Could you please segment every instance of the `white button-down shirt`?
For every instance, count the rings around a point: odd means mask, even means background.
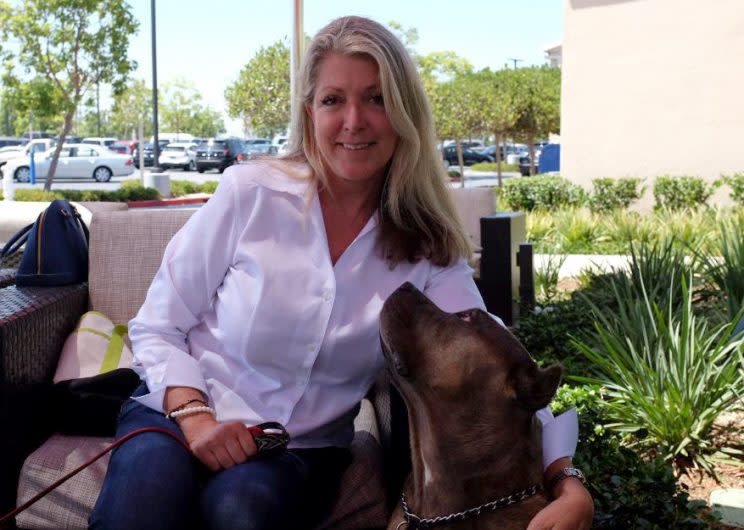
[[[283,423],[292,437],[290,447],[349,446],[353,436],[353,421],[359,403],[373,383],[384,363],[379,340],[379,315],[385,299],[406,280],[412,283],[445,311],[453,312],[484,305],[465,259],[443,269],[423,260],[416,263],[400,263],[392,271],[376,249],[377,217],[373,216],[335,264],[331,262],[319,199],[310,188],[310,181],[292,177],[267,164],[231,166],[223,175],[214,196],[193,215],[167,246],[161,266],[148,292],[145,303],[129,325],[137,372],[146,382],[151,393],[137,399],[160,412],[166,387],[194,387],[207,395],[221,422],[238,420],[249,425],[270,421]],[[544,429],[546,439],[555,438],[545,457],[547,464],[559,456],[573,454],[576,435],[552,435]],[[539,415],[546,425],[561,423],[546,410]]]

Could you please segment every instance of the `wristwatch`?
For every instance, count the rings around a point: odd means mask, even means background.
[[[546,484],[546,488],[549,493],[552,493],[553,489],[565,478],[572,477],[579,479],[584,484],[586,484],[586,479],[583,473],[580,469],[572,467],[565,467],[560,470],[549,479]]]

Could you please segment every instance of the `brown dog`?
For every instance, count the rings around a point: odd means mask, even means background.
[[[563,370],[557,365],[541,370],[515,337],[485,312],[477,309],[451,314],[440,310],[409,282],[393,293],[385,303],[381,315],[381,341],[393,382],[407,405],[410,431],[412,471],[404,487],[404,499],[413,518],[404,516],[403,501],[398,504],[388,528],[442,527],[464,529],[524,530],[534,515],[547,504],[547,497],[541,489],[543,481],[540,424],[534,413],[552,400]],[[487,504],[478,514],[474,509],[467,516],[445,517]],[[430,526],[417,524],[415,517],[428,520],[443,516]],[[503,508],[509,495],[526,497]]]

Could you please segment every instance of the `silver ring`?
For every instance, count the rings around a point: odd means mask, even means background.
[[[408,526],[407,520],[406,522],[405,520],[401,522],[396,526],[396,530],[400,530],[405,524],[406,529]]]

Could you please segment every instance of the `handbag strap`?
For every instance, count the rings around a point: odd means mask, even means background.
[[[15,234],[4,246],[0,253],[0,257],[5,258],[14,255],[26,242],[29,236],[29,234],[35,223],[31,223]]]

